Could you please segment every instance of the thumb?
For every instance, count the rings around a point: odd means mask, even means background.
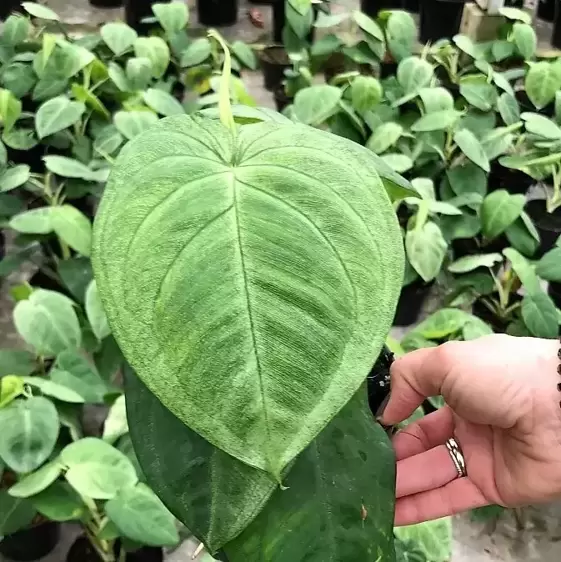
[[[422,403],[428,397],[440,395],[443,384],[451,368],[451,359],[454,355],[450,351],[450,347],[455,345],[459,342],[450,342],[437,347],[420,349],[410,353],[396,360],[391,367],[391,390],[388,403],[377,419],[384,425],[394,425],[408,418]]]

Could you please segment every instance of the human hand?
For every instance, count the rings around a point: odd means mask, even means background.
[[[409,417],[426,397],[443,395],[447,406],[407,426],[395,436],[393,442],[397,458],[396,525],[406,525],[437,518],[493,503],[511,507],[561,498],[561,377],[559,373],[559,341],[533,338],[517,338],[505,335],[493,335],[467,342],[450,342],[435,348],[421,349],[399,359],[392,365],[392,388],[389,401],[379,420],[385,425],[394,425]],[[445,444],[452,436],[458,442],[465,458],[467,477],[460,478]]]

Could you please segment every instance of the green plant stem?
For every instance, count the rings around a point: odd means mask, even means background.
[[[217,31],[212,29],[208,31],[208,36],[216,41],[224,51],[224,59],[219,98],[219,112],[221,121],[226,128],[230,129],[235,134],[236,129],[235,122],[233,117],[230,99],[231,62],[230,52],[226,42]]]
[[[64,262],[65,261],[71,258],[71,253],[68,245],[59,237],[58,239],[62,254],[62,258]]]

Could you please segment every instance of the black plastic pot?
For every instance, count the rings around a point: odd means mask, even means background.
[[[555,17],[556,0],[539,0],[538,4],[537,13],[538,18],[544,21],[553,22]]]
[[[282,85],[275,89],[273,93],[274,97],[275,104],[278,112],[282,112],[285,108],[293,102],[293,98],[289,97],[286,93]]]
[[[390,78],[388,77],[396,76],[397,72],[398,63],[394,62],[380,62],[380,79]]]
[[[444,38],[450,39],[459,32],[465,1],[466,0],[422,0],[420,7],[420,39],[421,43],[434,42]]]
[[[389,393],[390,389],[390,369],[394,359],[393,353],[385,345],[380,355],[367,377],[367,386],[369,406],[373,415],[379,415],[378,411]]]
[[[101,559],[87,538],[80,535],[72,545],[69,550],[66,558],[66,562],[101,562]],[[134,552],[127,553],[125,558],[126,562],[163,562],[163,552],[162,548],[148,547],[144,547]],[[115,555],[118,557],[120,545],[116,542],[115,551]]]
[[[407,11],[413,13],[418,13],[420,9],[420,0],[404,0],[403,4],[403,8]]]
[[[261,67],[263,72],[265,88],[270,91],[273,91],[281,85],[285,77],[284,73],[286,69],[290,68],[291,66],[289,58],[283,47],[272,46],[266,48],[261,52],[260,57]]]
[[[491,165],[491,169],[488,180],[489,191],[494,191],[500,189],[504,189],[513,194],[526,194],[529,189],[535,182],[531,177],[521,171],[509,168],[503,167],[498,161],[494,161]]]
[[[156,0],[123,0],[125,11],[125,20],[127,24],[141,34],[147,35],[154,26],[154,24],[141,23],[144,18],[153,17],[152,4],[156,2]],[[96,1],[112,1],[110,0],[93,0]],[[162,0],[166,2],[170,0]]]
[[[541,242],[535,256],[540,257],[555,246],[557,240],[561,233],[561,208],[556,209],[553,213],[547,213],[546,204],[545,200],[531,200],[525,205],[525,210],[532,220],[540,235]]]
[[[551,45],[557,49],[561,49],[561,2],[556,2],[555,15],[553,26],[553,30],[551,40]]]
[[[24,10],[21,6],[21,0],[3,0],[0,4],[0,20],[4,20],[13,12],[21,12]]]
[[[12,535],[5,537],[0,543],[0,553],[9,560],[20,562],[28,562],[40,559],[48,555],[56,546],[60,538],[60,524],[53,522],[45,522],[31,528],[16,532]]]
[[[360,5],[361,11],[371,17],[375,18],[380,10],[397,10],[403,8],[403,0],[361,0]]]
[[[229,26],[237,23],[238,13],[238,0],[197,0],[198,21],[203,25],[213,27]]]
[[[393,323],[394,326],[408,326],[414,324],[418,319],[424,303],[429,295],[434,282],[426,283],[419,279],[402,288]]]
[[[89,3],[93,6],[103,8],[118,8],[122,6],[123,4],[123,0],[89,0]]]

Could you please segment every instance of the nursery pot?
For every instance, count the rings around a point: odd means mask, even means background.
[[[390,391],[390,368],[394,360],[394,355],[385,345],[377,360],[367,377],[367,386],[369,406],[373,415],[379,415],[379,410]]]
[[[88,539],[84,536],[79,536],[69,549],[65,562],[101,562],[101,559]],[[154,547],[143,547],[134,552],[127,552],[125,558],[126,562],[163,562],[163,549]],[[117,558],[120,552],[120,543],[116,542],[114,551]]]
[[[89,3],[93,6],[103,8],[118,8],[122,6],[123,4],[123,0],[89,0]]]
[[[403,8],[407,11],[411,13],[418,13],[420,9],[420,0],[404,0],[403,4]]]
[[[154,24],[141,23],[144,18],[153,17],[152,4],[156,2],[156,0],[124,0],[125,14],[125,19],[127,24],[141,34],[146,35],[154,25]],[[108,2],[113,0],[92,0],[95,1],[106,1]],[[166,2],[170,0],[162,0]]]
[[[58,542],[60,537],[60,524],[53,522],[45,522],[30,528],[22,530],[4,538],[0,543],[0,553],[9,560],[25,562],[37,560],[46,556],[54,549]]]
[[[238,0],[197,0],[198,21],[203,25],[211,27],[216,27],[233,25],[237,22],[238,12]]]
[[[11,13],[16,11],[22,13],[21,0],[3,0],[0,4],[0,20],[6,19]]]
[[[276,107],[278,112],[282,112],[287,106],[293,103],[293,99],[287,95],[285,91],[284,86],[280,85],[275,89],[273,93]]]
[[[554,21],[557,0],[539,0],[538,4],[537,13],[538,18],[542,20],[550,22]]]
[[[283,47],[278,46],[266,47],[261,53],[260,56],[261,67],[263,71],[265,88],[270,91],[273,91],[281,85],[285,77],[284,73],[286,69],[290,68],[291,66],[289,58]]]
[[[553,213],[547,213],[546,204],[545,200],[538,199],[526,202],[525,210],[532,220],[539,233],[541,242],[537,252],[535,256],[540,257],[555,246],[557,239],[561,234],[561,207],[556,209]]]
[[[434,282],[426,283],[420,279],[417,280],[403,287],[402,288],[395,315],[393,323],[394,326],[408,326],[415,323],[419,316],[424,303],[429,295]]]
[[[361,11],[366,14],[373,18],[376,18],[379,11],[382,10],[397,10],[402,9],[404,4],[403,0],[361,0],[360,5]]]
[[[534,184],[535,180],[531,177],[521,171],[502,166],[498,161],[494,161],[491,165],[491,169],[488,181],[489,191],[494,191],[500,189],[504,189],[513,194],[526,194],[530,187]]]
[[[459,32],[461,22],[465,3],[465,0],[422,0],[420,7],[420,39],[421,43],[434,42],[444,38],[450,39]]]

